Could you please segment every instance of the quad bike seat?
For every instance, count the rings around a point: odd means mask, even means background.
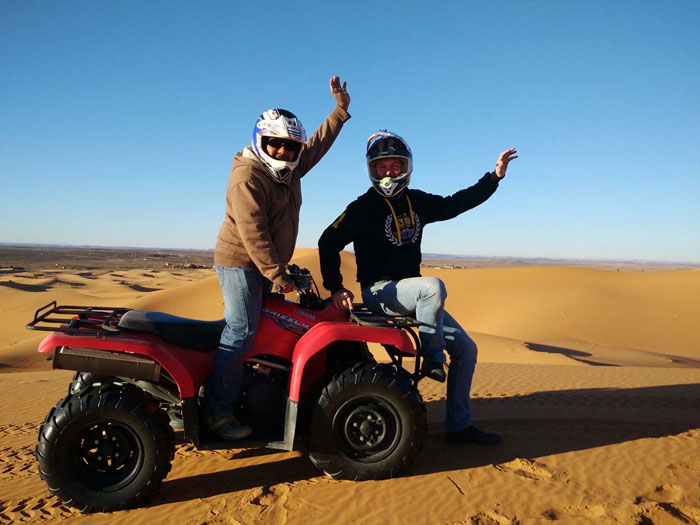
[[[200,351],[209,351],[214,349],[218,346],[221,334],[227,322],[223,319],[214,321],[204,321],[185,318],[160,312],[137,310],[130,310],[121,317],[118,326],[120,330],[138,332],[145,332],[155,335],[172,344],[187,346]]]

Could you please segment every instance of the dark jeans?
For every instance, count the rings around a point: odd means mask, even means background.
[[[254,336],[259,326],[263,296],[270,290],[270,283],[256,268],[240,267],[224,267],[217,264],[215,267],[222,291],[225,306],[224,315],[227,324],[222,333],[219,346],[215,357],[214,368],[206,386],[206,409],[209,414],[220,415],[231,414],[240,394],[243,366],[242,357],[254,344]]]

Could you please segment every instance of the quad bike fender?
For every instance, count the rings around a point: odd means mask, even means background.
[[[321,352],[331,343],[335,341],[352,341],[390,345],[397,347],[401,352],[415,356],[416,352],[411,340],[405,331],[396,328],[363,326],[344,322],[322,322],[315,325],[299,339],[294,348],[292,359],[292,373],[290,379],[289,400],[297,404],[302,396],[302,381],[307,371],[307,365],[311,359]]]
[[[53,368],[60,368],[83,371],[91,371],[103,374],[157,381],[162,367],[172,378],[178,386],[181,398],[194,397],[203,381],[209,374],[213,365],[215,352],[204,352],[186,349],[169,344],[156,336],[140,333],[136,336],[125,335],[102,337],[73,335],[60,332],[51,332],[39,345],[38,352],[47,354],[54,352]]]

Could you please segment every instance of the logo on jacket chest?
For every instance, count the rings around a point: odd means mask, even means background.
[[[397,246],[408,243],[414,243],[419,239],[421,226],[419,218],[417,214],[413,211],[413,222],[408,213],[398,214],[395,221],[391,213],[386,216],[384,228],[385,236],[390,243]]]

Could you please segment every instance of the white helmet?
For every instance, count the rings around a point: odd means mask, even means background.
[[[377,192],[384,197],[390,198],[399,193],[409,184],[412,171],[412,152],[406,142],[396,134],[385,130],[381,130],[368,138],[366,157],[369,175],[372,185]],[[402,163],[402,173],[396,177],[385,177],[380,179],[377,175],[374,165],[376,161],[385,158],[399,158]]]
[[[272,109],[265,111],[258,119],[253,130],[252,147],[257,156],[276,182],[286,183],[299,162],[299,153],[306,140],[306,133],[299,119],[292,113],[283,109]],[[276,159],[267,154],[266,145],[270,138],[284,139],[296,147],[295,156],[292,161],[287,161]]]

